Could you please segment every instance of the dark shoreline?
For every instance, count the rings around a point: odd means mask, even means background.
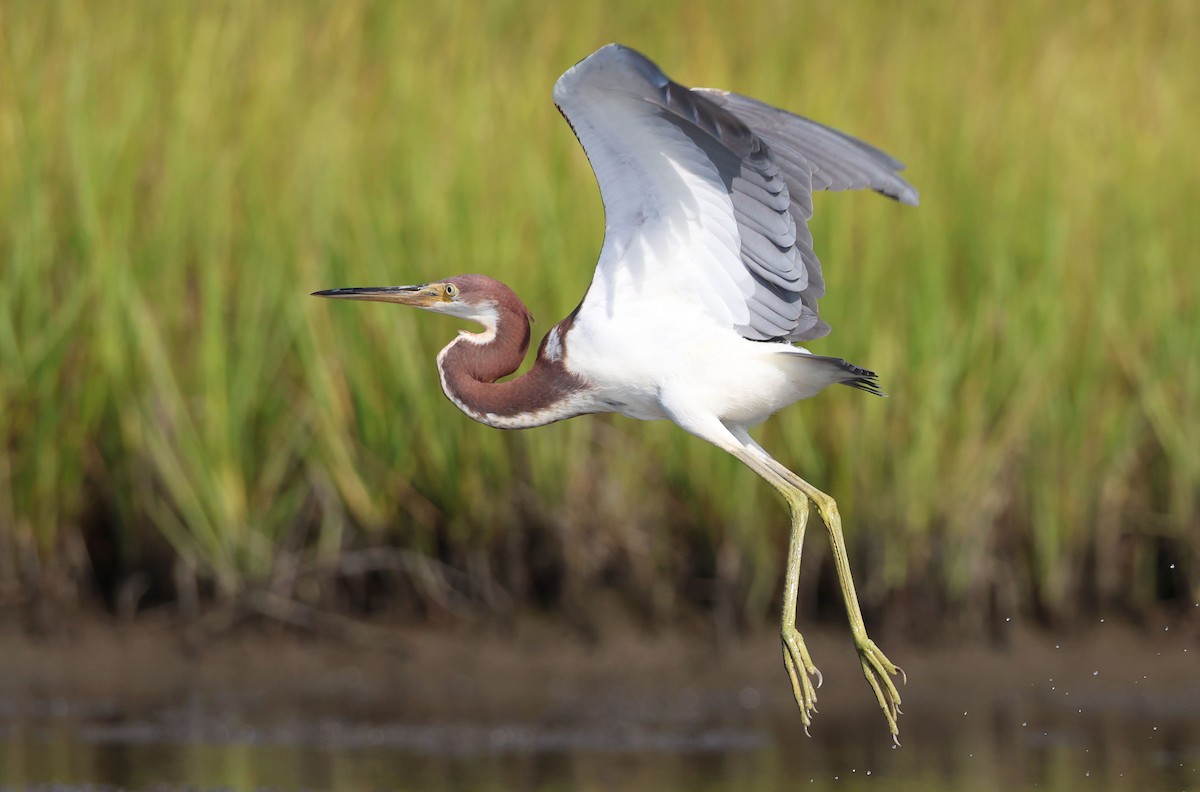
[[[600,640],[586,640],[552,622],[521,620],[509,629],[370,626],[353,641],[305,634],[273,625],[232,629],[205,640],[177,626],[148,621],[118,624],[102,619],[82,619],[40,639],[10,625],[0,627],[0,712],[36,710],[48,703],[124,717],[159,709],[181,700],[237,700],[251,712],[335,710],[351,718],[426,721],[541,718],[551,711],[583,721],[605,717],[606,700],[685,700],[701,692],[736,709],[753,710],[791,732],[799,726],[783,673],[777,636],[763,629],[721,648],[682,629],[653,634],[637,628],[609,629]],[[1146,627],[1100,623],[1060,638],[1048,631],[1017,628],[1005,649],[960,642],[920,644],[892,635],[878,640],[907,672],[902,724],[962,707],[1000,706],[1020,700],[1054,702],[1054,691],[1071,691],[1120,709],[1168,712],[1187,700],[1200,712],[1200,636],[1193,625]],[[824,626],[806,631],[813,657],[825,677],[815,729],[848,718],[869,718],[875,706],[858,668],[847,630]],[[725,704],[713,703],[711,716],[719,716]],[[372,635],[380,648],[365,647]]]

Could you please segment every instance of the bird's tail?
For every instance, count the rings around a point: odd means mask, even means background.
[[[881,389],[875,372],[859,367],[840,358],[812,355],[809,359],[822,362],[838,370],[837,382],[881,397],[887,397]]]

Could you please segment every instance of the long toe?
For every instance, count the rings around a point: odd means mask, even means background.
[[[893,739],[898,735],[897,719],[901,713],[901,698],[892,678],[901,672],[871,640],[865,638],[856,644],[865,676],[876,696],[878,704],[883,712]]]
[[[798,631],[793,628],[784,628],[781,635],[785,667],[789,676],[793,694],[800,711],[806,734],[811,724],[812,715],[816,713],[816,689],[814,679],[818,687],[822,680],[821,674],[812,661],[802,637]]]

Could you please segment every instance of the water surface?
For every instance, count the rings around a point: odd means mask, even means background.
[[[989,655],[944,653],[935,661],[910,649],[902,748],[894,748],[850,665],[827,666],[821,705],[811,738],[804,736],[795,713],[777,698],[784,690],[781,674],[758,666],[759,645],[717,659],[704,672],[673,669],[661,647],[645,654],[655,662],[617,656],[584,670],[573,659],[530,657],[521,672],[520,653],[481,662],[483,673],[459,676],[446,665],[410,658],[395,665],[401,681],[409,665],[421,669],[413,689],[380,677],[393,661],[355,656],[352,666],[313,661],[324,677],[280,664],[285,683],[269,685],[271,669],[234,669],[214,678],[202,667],[142,699],[129,691],[130,677],[112,687],[114,694],[64,695],[71,686],[53,674],[32,678],[23,693],[9,685],[0,703],[0,787],[159,789],[448,790],[772,790],[781,788],[923,790],[1200,790],[1200,675],[1188,672],[1197,651],[1184,640],[1155,646],[1104,643],[1057,653],[1052,646]]]

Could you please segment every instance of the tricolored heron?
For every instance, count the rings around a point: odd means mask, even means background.
[[[609,44],[569,69],[555,84],[554,100],[581,143],[595,172],[606,214],[605,237],[592,283],[579,306],[546,334],[528,373],[500,383],[523,363],[530,339],[530,313],[511,288],[485,275],[460,275],[424,285],[338,289],[316,292],[318,296],[399,303],[476,322],[484,332],[462,332],[436,356],[442,389],[455,405],[474,420],[501,429],[529,428],[589,413],[617,413],[643,420],[666,419],[737,457],[780,492],[791,510],[791,530],[783,600],[781,636],[786,670],[807,732],[821,679],[795,623],[802,543],[811,500],[829,531],[837,574],[862,668],[895,738],[900,698],[892,677],[900,671],[867,635],[856,594],[835,501],[774,459],[750,437],[749,429],[785,407],[837,383],[879,394],[874,373],[837,358],[814,355],[796,344],[828,334],[816,306],[826,287],[806,223],[812,213],[812,190],[870,188],[905,204],[917,204],[917,192],[897,174],[904,166],[885,153],[841,132],[733,92],[685,87],[670,80],[653,62],[630,48]]]

